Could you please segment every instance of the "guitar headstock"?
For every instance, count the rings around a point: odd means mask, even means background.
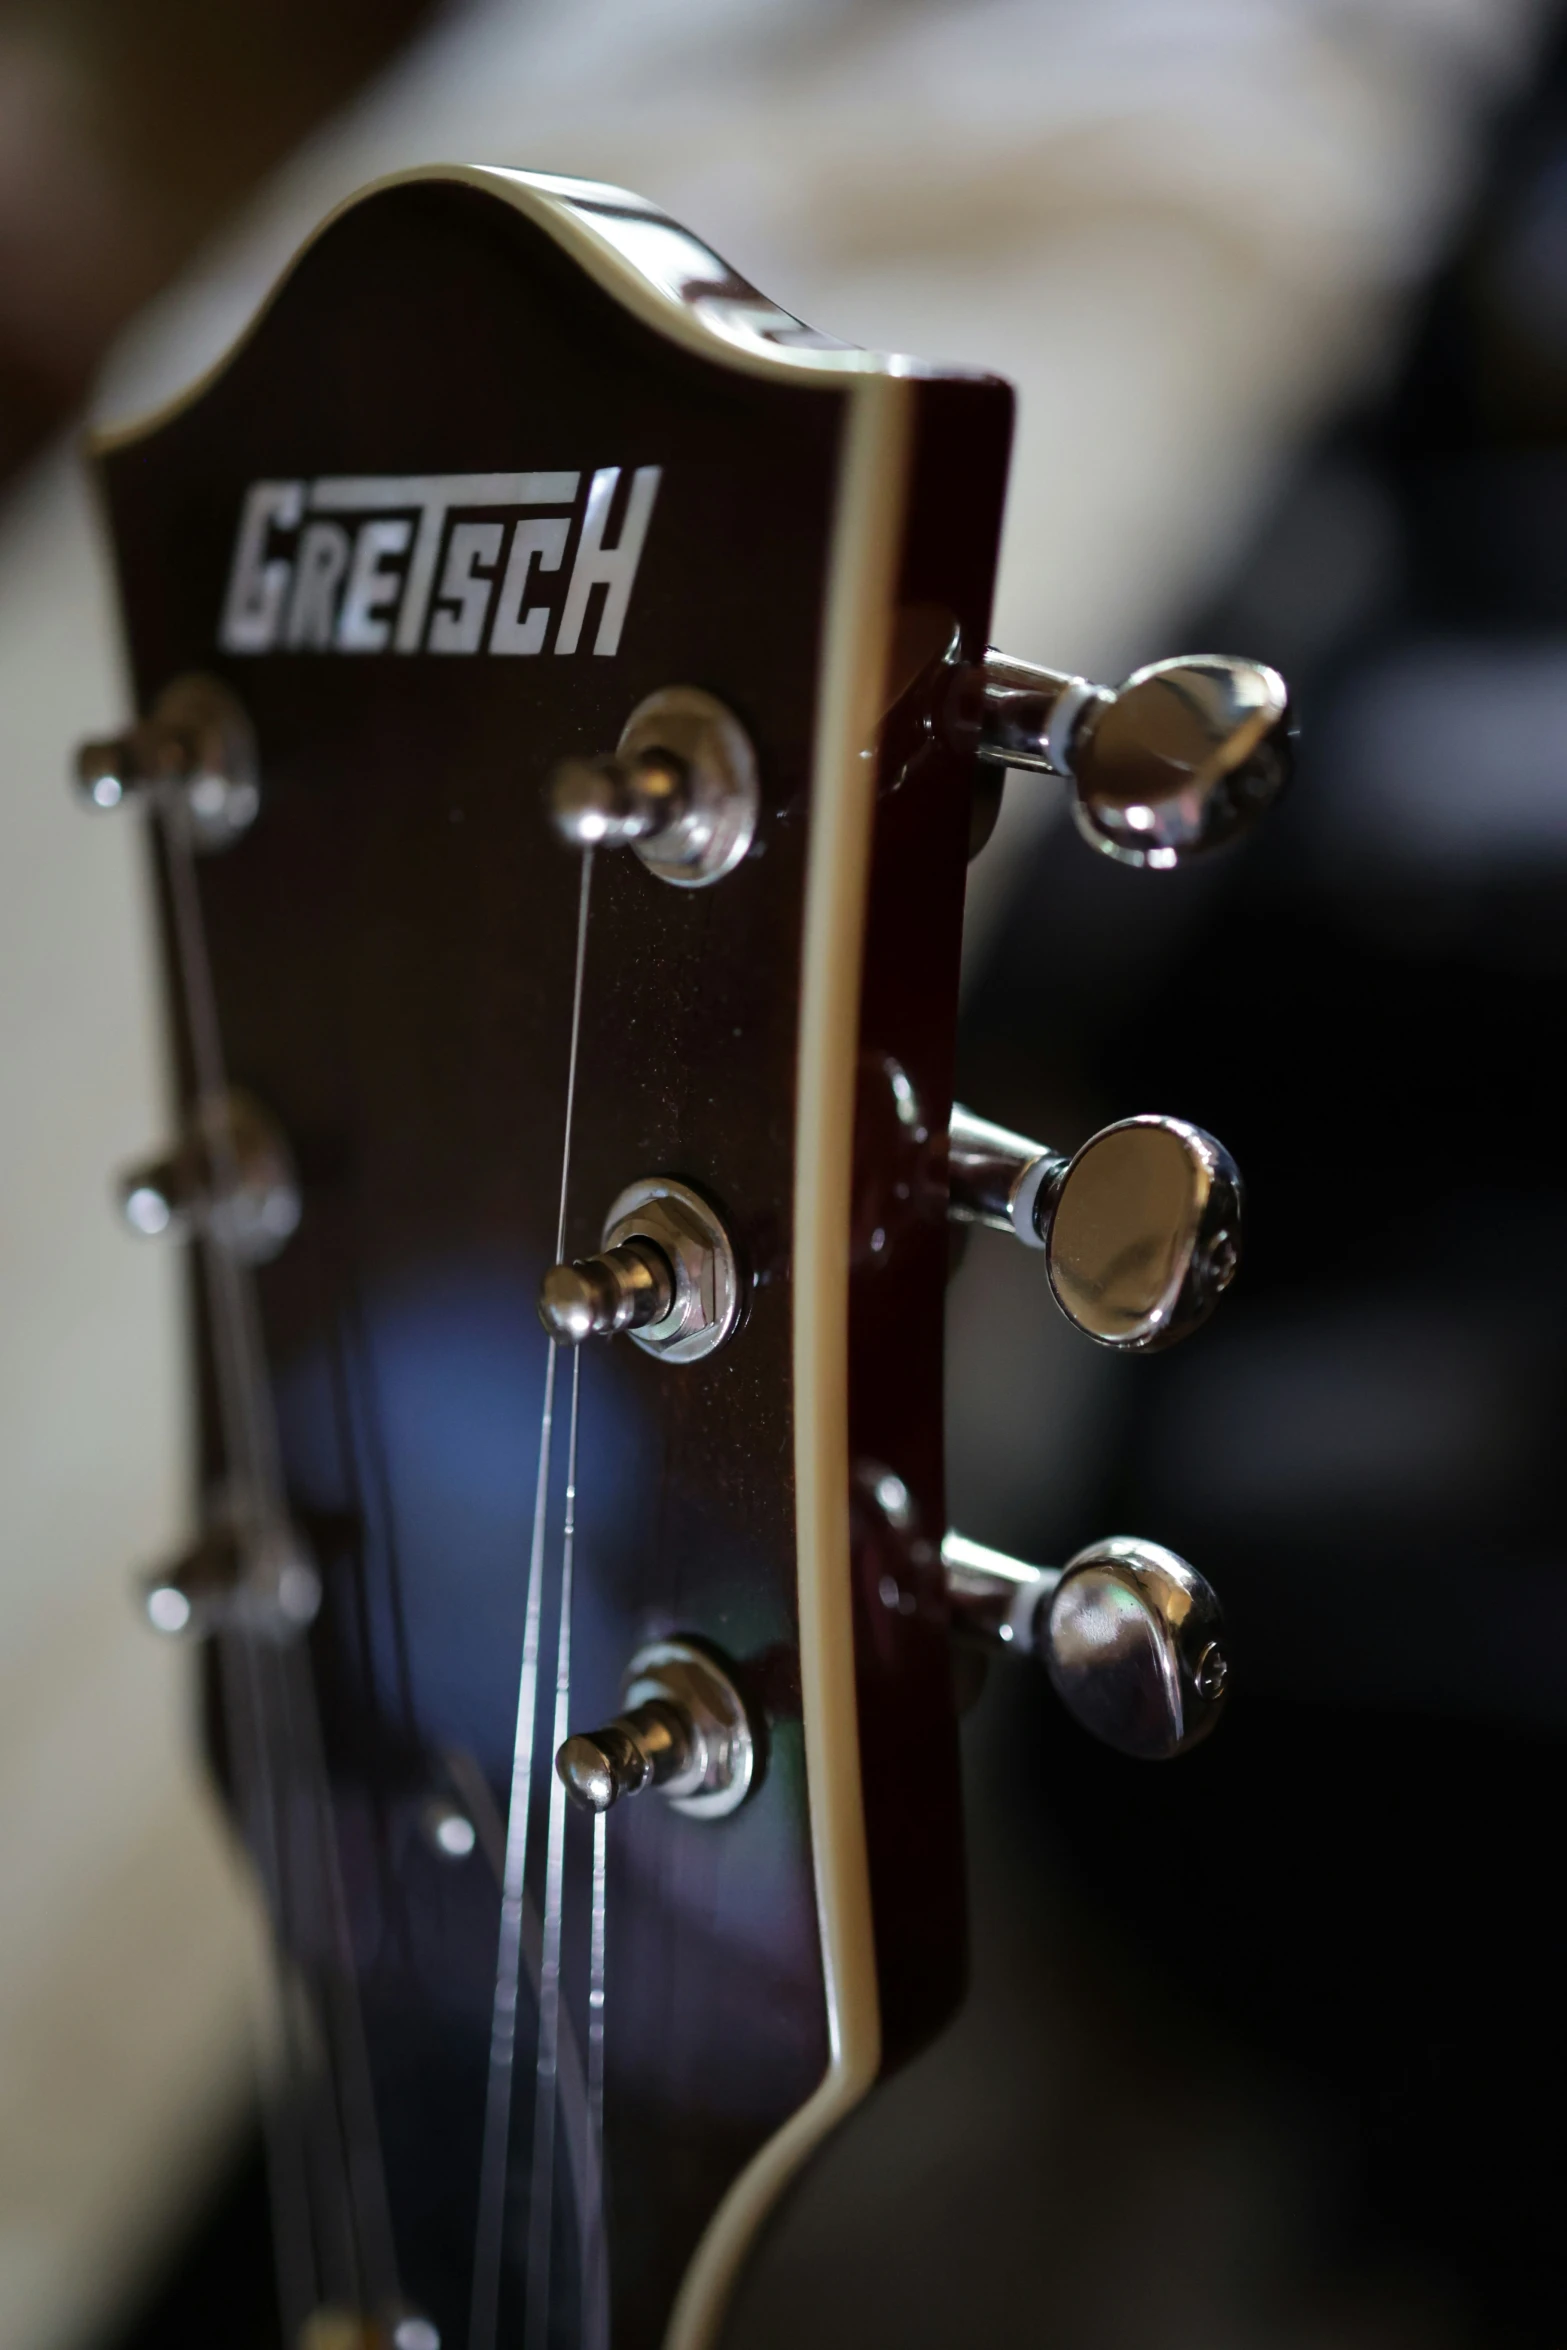
[[[961,1994],[964,1936],[952,1628],[1042,1654],[1065,1701],[1130,1752],[1173,1753],[1212,1726],[1227,1675],[1213,1595],[1155,1544],[1100,1543],[1057,1576],[948,1537],[942,1477],[942,1317],[951,1217],[1000,1224],[1041,1255],[1060,1306],[1100,1343],[1144,1349],[1196,1326],[1235,1270],[1240,1180],[1218,1144],[1174,1119],[1126,1119],[1069,1159],[951,1107],[965,857],[1005,764],[1061,774],[1095,845],[1154,868],[1230,837],[1283,782],[1284,692],[1270,671],[1216,657],[1139,672],[1118,694],[987,654],[1012,402],[997,380],[875,358],[813,336],[653,209],[613,188],[454,168],[375,188],[325,225],[235,353],[180,404],[99,444],[141,717],[79,767],[90,800],[148,806],[185,1131],[123,1189],[139,1230],[189,1233],[204,1485],[199,1540],[148,1587],[162,1629],[209,1632],[218,1760],[271,1900],[290,1996],[273,2163],[285,2325],[300,2342],[598,2344],[710,2341],[743,2251],[789,2173],[876,2076],[938,2030]]]

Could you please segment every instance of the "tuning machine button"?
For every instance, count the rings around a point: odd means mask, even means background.
[[[627,1187],[610,1206],[598,1255],[551,1266],[541,1282],[537,1308],[544,1327],[558,1344],[573,1345],[625,1331],[641,1349],[672,1363],[700,1361],[726,1341],[738,1322],[744,1297],[737,1252],[723,1217],[707,1199],[687,1184],[661,1177],[641,1179]]]
[[[130,796],[179,792],[188,814],[195,847],[206,852],[230,846],[252,825],[260,807],[259,769],[254,731],[242,706],[226,686],[208,677],[192,674],[173,681],[159,697],[150,716],[117,736],[86,741],[76,754],[75,777],[79,791],[93,809],[112,810]]]
[[[1168,1759],[1190,1749],[1213,1730],[1222,1709],[1230,1680],[1220,1605],[1209,1583],[1181,1557],[1159,1545],[1127,1537],[1110,1538],[1077,1553],[1063,1569],[1034,1567],[950,1532],[942,1543],[942,1562],[955,1632],[986,1647],[1010,1649],[1043,1662],[1056,1693],[1077,1722],[1106,1744],[1138,1759]]]
[[[1069,1158],[955,1106],[949,1134],[949,1214],[958,1222],[986,1224],[1044,1252],[1051,1290],[1069,1321],[1100,1344],[1121,1350],[1150,1351],[1176,1343],[1205,1320],[1233,1278],[1239,1260],[1242,1190],[1239,1172],[1223,1146],[1201,1130],[1173,1117],[1139,1116],[1104,1128]]]
[[[992,764],[1054,773],[1074,783],[1073,813],[1080,833],[1096,850],[1129,865],[1167,870],[1236,838],[1277,800],[1291,772],[1290,711],[1285,681],[1265,664],[1223,655],[1203,655],[1152,663],[1112,690],[992,652],[979,668],[978,756]]]
[[[187,1132],[171,1152],[125,1171],[117,1181],[121,1211],[130,1228],[144,1237],[180,1237],[199,1229],[247,1264],[260,1264],[277,1255],[298,1226],[301,1210],[299,1186],[291,1152],[277,1123],[245,1093],[232,1089],[221,1098],[198,1105]]]
[[[715,1819],[733,1812],[744,1801],[756,1773],[758,1743],[745,1703],[725,1666],[707,1648],[679,1637],[650,1644],[630,1660],[622,1692],[622,1714],[603,1728],[567,1738],[556,1757],[556,1769],[571,1799],[587,1810],[604,1813],[621,1799],[654,1787],[678,1811],[693,1818]]]
[[[562,838],[577,848],[629,846],[652,874],[679,887],[698,888],[722,879],[744,859],[754,839],[760,801],[755,755],[744,729],[720,701],[696,688],[663,688],[640,703],[626,723],[613,756],[569,759],[556,767],[549,786],[551,815]]]

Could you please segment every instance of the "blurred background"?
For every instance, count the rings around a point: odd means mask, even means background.
[[[0,1596],[0,2340],[21,2350],[262,2341],[269,2278],[244,2018],[256,1923],[195,1760],[185,1669],[137,1631],[126,1576],[181,1526],[185,1439],[170,1268],[114,1230],[105,1177],[159,1134],[162,1090],[147,924],[126,829],[84,824],[62,784],[66,746],[124,708],[101,556],[72,438],[83,409],[133,410],[216,356],[320,212],[376,172],[431,158],[511,162],[626,181],[662,201],[789,308],[845,338],[998,367],[1021,387],[1020,436],[996,630],[1009,651],[1102,675],[1205,643],[1274,660],[1296,687],[1303,729],[1299,788],[1257,842],[1192,875],[1130,875],[1086,853],[1046,783],[1021,777],[972,878],[960,1093],[977,1109],[1068,1148],[1114,1116],[1170,1109],[1222,1135],[1252,1190],[1245,1274],[1209,1332],[1168,1358],[1120,1363],[1073,1339],[1008,1244],[977,1234],[950,1296],[950,1472],[957,1525],[1039,1560],[1133,1529],[1186,1552],[1219,1587],[1234,1627],[1236,1689],[1222,1736],[1171,1771],[1126,1765],[1075,1734],[1026,1667],[997,1668],[966,1726],[976,1988],[957,2029],[869,2104],[794,2196],[733,2316],[734,2350],[839,2342],[1369,2350],[1560,2344],[1564,1927],[1553,1925],[1567,1707],[1567,1548],[1554,1511],[1567,1373],[1567,1182],[1556,1102],[1567,989],[1567,48],[1552,10],[1461,0],[566,0],[440,9],[411,0],[292,0],[244,13],[173,0],[0,0]]]

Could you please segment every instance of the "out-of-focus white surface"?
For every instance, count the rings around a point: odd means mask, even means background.
[[[91,556],[85,485],[75,465],[54,462],[11,504],[0,543],[0,1495],[0,2341],[23,2349],[83,2333],[226,2123],[245,2067],[244,1971],[250,1924],[215,1808],[191,1765],[191,1701],[186,1663],[137,1628],[127,1570],[178,1540],[184,1520],[179,1364],[169,1263],[123,1234],[109,1210],[107,1170],[155,1138],[161,1087],[142,879],[125,829],[89,821],[66,794],[62,750],[79,727],[112,720],[122,702],[105,591]]]
[[[846,339],[996,366],[1021,386],[1020,433],[996,635],[1016,652],[1112,675],[1163,650],[1167,622],[1223,565],[1292,437],[1389,348],[1398,300],[1433,243],[1482,107],[1525,56],[1533,12],[1519,0],[845,0],[500,0],[455,14],[352,113],[311,145],[130,341],[101,405],[120,416],[179,386],[226,345],[318,215],[368,177],[427,159],[487,160],[620,180],[664,202],[777,300]],[[191,1774],[182,1663],[139,1631],[124,1595],[128,1567],[180,1535],[184,1502],[174,1286],[168,1256],[122,1238],[107,1212],[107,1170],[157,1135],[161,1089],[134,821],[87,819],[63,784],[68,744],[121,711],[121,692],[97,549],[71,456],[47,462],[0,524],[0,1527],[0,2340],[20,2350],[78,2339],[183,2196],[243,2072],[242,1977],[254,1934],[209,1803]],[[974,926],[988,921],[1050,790],[1020,783],[974,881]]]

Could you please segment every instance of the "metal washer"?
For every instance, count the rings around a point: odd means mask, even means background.
[[[744,1297],[737,1255],[726,1226],[715,1208],[697,1190],[675,1178],[638,1178],[613,1201],[606,1218],[601,1245],[606,1251],[633,1239],[650,1240],[668,1260],[675,1275],[676,1296],[670,1313],[653,1323],[626,1333],[634,1344],[665,1362],[688,1363],[703,1359],[726,1341],[737,1325]]]

